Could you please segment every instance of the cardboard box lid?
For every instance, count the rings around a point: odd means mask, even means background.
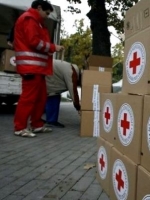
[[[112,73],[110,72],[103,72],[88,70],[84,70],[82,76],[82,85],[93,85],[95,84],[103,86],[111,86],[112,84]]]
[[[96,66],[100,67],[111,68],[113,64],[113,58],[104,56],[92,55],[91,54],[88,60],[89,67],[90,66]]]

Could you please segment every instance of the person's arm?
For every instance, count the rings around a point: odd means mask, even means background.
[[[54,53],[55,51],[59,51],[64,47],[57,45],[53,44],[48,41],[41,40],[39,33],[39,25],[35,20],[31,18],[27,18],[26,20],[25,18],[24,25],[25,29],[24,30],[28,44],[30,44],[31,48],[32,48],[40,52],[45,53]]]
[[[66,74],[65,79],[66,85],[70,94],[71,97],[73,101],[74,106],[78,112],[79,110],[80,112],[80,108],[79,97],[77,87],[78,80],[78,76],[76,71],[72,65],[72,74],[69,75],[71,76],[67,76]]]

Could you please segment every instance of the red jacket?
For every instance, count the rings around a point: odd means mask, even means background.
[[[29,73],[48,75],[52,74],[52,55],[55,51],[55,45],[51,43],[50,42],[49,34],[47,28],[45,27],[44,26],[42,17],[40,15],[37,10],[30,8],[30,9],[20,16],[17,21],[15,25],[14,36],[14,46],[16,54],[16,58],[17,72],[20,74],[25,74]],[[47,54],[51,53],[51,55]]]

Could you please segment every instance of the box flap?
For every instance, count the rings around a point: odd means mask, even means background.
[[[88,60],[88,65],[91,66],[96,66],[100,67],[111,68],[113,64],[113,58],[104,56],[92,55],[91,54]]]

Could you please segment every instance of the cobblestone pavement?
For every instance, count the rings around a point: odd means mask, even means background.
[[[54,128],[52,133],[48,134],[38,134],[38,137],[34,138],[24,138],[13,135],[13,117],[14,113],[12,109],[5,108],[5,106],[2,106],[0,112],[0,200],[60,200],[109,200],[107,196],[103,191],[101,187],[95,179],[96,167],[89,169],[84,169],[84,166],[88,163],[96,163],[96,138],[83,138],[79,137],[80,123],[80,118],[73,107],[72,103],[61,103],[60,118],[60,122],[64,123],[66,127],[64,128]]]

